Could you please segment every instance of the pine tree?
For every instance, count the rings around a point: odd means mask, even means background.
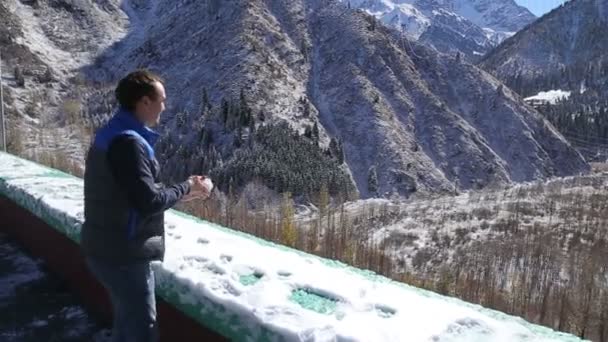
[[[209,111],[211,111],[212,107],[209,101],[207,90],[206,88],[203,88],[201,103],[200,111],[200,115],[203,116]]]
[[[377,167],[373,166],[369,169],[368,176],[368,191],[374,195],[377,195],[378,187],[378,181],[376,168]]]
[[[345,161],[345,155],[343,145],[343,143],[341,139],[339,139],[338,144],[338,160],[340,164],[343,164]]]
[[[251,109],[250,109],[246,99],[245,94],[243,89],[241,89],[240,96],[240,101],[238,111],[239,112],[237,116],[239,119],[239,124],[245,126],[249,125],[248,124],[249,116],[251,116]]]
[[[309,102],[305,100],[304,105],[304,109],[303,116],[306,118],[310,117],[311,107],[310,103]]]
[[[224,98],[222,101],[222,107],[221,111],[222,115],[222,121],[224,124],[224,126],[226,126],[228,118],[230,108],[228,103]]]
[[[337,158],[339,153],[338,149],[338,143],[336,139],[332,137],[330,140],[329,150],[330,152],[331,157],[338,159]]]
[[[313,126],[312,133],[313,140],[318,146],[319,140],[319,128],[317,122],[315,121]]]
[[[304,60],[308,60],[308,48],[306,43],[303,39],[300,45],[300,49],[302,56],[303,54]]]
[[[239,148],[241,147],[243,142],[242,137],[242,130],[241,126],[238,126],[234,136],[234,147]]]
[[[14,70],[14,76],[18,87],[23,87],[25,86],[25,78],[21,69],[19,66],[16,66]]]
[[[305,127],[304,136],[310,139],[312,139],[312,128],[311,126],[307,126]]]

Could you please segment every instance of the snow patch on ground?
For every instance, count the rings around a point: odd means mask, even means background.
[[[540,92],[533,96],[523,99],[527,102],[536,103],[547,103],[553,105],[562,100],[566,100],[571,96],[571,91],[566,91],[559,89],[557,90],[552,90]]]

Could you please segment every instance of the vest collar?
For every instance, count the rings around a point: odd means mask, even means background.
[[[147,127],[140,121],[136,117],[134,113],[130,111],[123,107],[121,107],[117,112],[111,121],[114,121],[122,128],[126,130],[132,130],[136,132],[140,135],[152,146],[156,143],[160,136],[160,134],[153,130]]]

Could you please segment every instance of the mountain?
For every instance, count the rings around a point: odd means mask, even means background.
[[[8,129],[8,145],[12,151],[40,161],[52,162],[60,155],[69,163],[81,169],[88,138],[75,123],[88,115],[84,102],[88,89],[85,85],[86,80],[79,76],[79,69],[93,62],[94,57],[124,36],[128,28],[128,18],[119,7],[117,1],[98,2],[94,1],[11,0],[0,2],[0,17],[2,21],[0,28],[0,47],[2,55],[3,86]]]
[[[361,9],[379,18],[383,23],[406,32],[408,38],[427,43],[442,52],[449,53],[460,51],[472,60],[476,60],[503,40],[532,22],[537,18],[525,8],[516,4],[514,0],[502,1],[480,0],[340,0],[352,7]]]
[[[364,198],[375,194],[368,181],[376,176],[380,195],[394,193],[405,195],[414,191],[435,191],[453,188],[455,183],[464,188],[486,185],[493,182],[520,181],[581,171],[585,166],[580,157],[564,143],[537,113],[524,106],[520,99],[487,74],[463,61],[443,59],[431,50],[417,44],[404,48],[394,31],[380,26],[374,27],[374,20],[363,14],[345,12],[345,7],[330,1],[256,1],[228,3],[213,2],[207,3],[187,3],[181,6],[168,2],[159,2],[155,12],[166,14],[156,20],[138,20],[149,25],[141,30],[147,34],[137,45],[140,35],[129,37],[100,57],[89,75],[98,75],[104,69],[113,80],[136,66],[145,65],[162,71],[167,77],[169,93],[173,94],[174,112],[188,112],[186,121],[192,123],[199,116],[200,94],[205,88],[211,103],[219,106],[222,99],[238,98],[243,91],[253,113],[264,112],[270,121],[285,120],[301,133],[318,122],[321,145],[328,146],[332,137],[343,145],[346,165],[358,190]],[[188,127],[172,145],[185,147],[184,155],[191,155],[198,135],[189,134]],[[218,150],[226,150],[224,129],[212,120],[206,125],[218,127],[209,132]],[[223,153],[223,165],[230,161],[231,153]]]
[[[519,5],[513,0],[500,1],[490,0],[436,0],[440,3],[457,14],[471,21],[477,25],[484,28],[488,28],[497,32],[514,33],[520,30],[535,20],[537,17],[524,7]]]
[[[113,39],[111,45],[99,52],[96,47],[81,46],[93,58],[70,76],[79,78],[78,94],[84,113],[96,119],[111,112],[113,106],[112,93],[115,82],[129,71],[142,66],[161,72],[170,98],[163,122],[164,136],[158,147],[169,178],[179,178],[191,173],[211,172],[221,189],[241,188],[252,182],[261,182],[272,190],[312,194],[327,184],[334,195],[352,186],[361,197],[398,195],[408,196],[415,192],[451,191],[456,187],[463,189],[579,173],[589,168],[582,158],[541,116],[495,78],[456,56],[449,59],[414,41],[404,46],[402,36],[365,13],[347,10],[346,5],[327,0],[183,1],[105,1],[105,5],[90,1],[54,1],[35,6],[11,0],[16,20],[36,20],[37,26],[49,19],[50,3],[77,6],[72,11],[64,10],[66,21],[44,34],[71,37],[72,25],[78,29],[78,40]],[[22,45],[43,60],[47,55],[38,51],[33,41]],[[64,68],[49,57],[45,62],[54,70]],[[97,26],[88,25],[90,20],[101,21]],[[15,39],[25,39],[18,32]]]
[[[494,75],[523,96],[537,99],[550,92],[566,94],[560,101],[538,101],[534,103],[545,103],[539,108],[562,132],[574,140],[593,148],[605,145],[608,138],[608,120],[604,114],[608,108],[608,58],[606,54],[608,50],[608,37],[605,33],[607,25],[608,0],[573,0],[554,10],[500,45],[481,61],[480,66]]]

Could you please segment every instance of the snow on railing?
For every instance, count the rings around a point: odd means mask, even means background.
[[[166,215],[167,251],[165,261],[154,264],[158,295],[205,327],[234,340],[261,341],[528,341],[580,341],[576,337],[531,324],[522,319],[402,284],[374,274],[278,245],[171,210]],[[0,151],[0,193],[29,211],[72,240],[78,243],[80,227],[83,221],[83,180]]]

